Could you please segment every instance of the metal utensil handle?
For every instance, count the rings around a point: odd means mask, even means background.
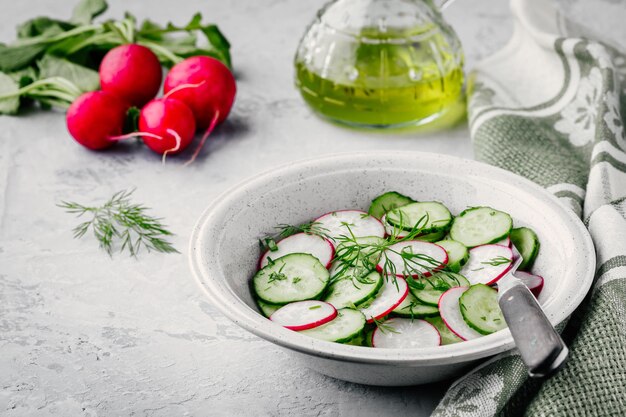
[[[440,11],[441,11],[445,10],[448,6],[454,2],[456,0],[440,0],[439,3],[440,4],[435,3]]]
[[[560,336],[548,320],[534,296],[524,284],[520,283],[509,287],[499,298],[499,304],[523,361],[528,368],[530,377],[542,377],[547,376],[559,369],[564,362],[568,354],[568,349]]]

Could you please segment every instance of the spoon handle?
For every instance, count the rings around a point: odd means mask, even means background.
[[[455,0],[441,0],[439,4],[437,6],[440,11],[441,11],[445,10],[448,6],[452,4]]]
[[[526,286],[520,282],[505,289],[503,293],[499,295],[499,304],[512,335],[523,362],[527,366],[530,377],[544,377],[550,375],[561,367],[568,355],[568,348],[547,318],[535,298]]]

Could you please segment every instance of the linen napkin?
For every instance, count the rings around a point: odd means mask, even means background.
[[[569,20],[550,2],[543,0],[512,0],[511,6],[515,19],[515,34],[505,48],[482,62],[471,75],[468,86],[469,125],[477,159],[522,175],[545,187],[582,218],[592,237],[597,251],[597,271],[593,287],[585,300],[563,328],[563,336],[570,349],[569,360],[561,371],[548,380],[530,380],[518,355],[513,352],[495,357],[462,377],[452,385],[434,412],[433,416],[467,417],[500,415],[561,416],[626,416],[626,140],[624,127],[626,119],[626,50],[626,39],[601,42],[574,36],[585,33],[583,24]],[[626,12],[626,1],[606,0],[612,6],[620,2]]]

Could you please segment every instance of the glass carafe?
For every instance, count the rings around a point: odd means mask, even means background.
[[[440,120],[439,125],[452,124],[464,114],[464,94],[463,55],[460,41],[450,26],[444,21],[438,8],[429,0],[334,0],[321,9],[301,40],[295,58],[296,84],[306,102],[319,114],[334,121],[361,127],[397,127],[425,125]]]

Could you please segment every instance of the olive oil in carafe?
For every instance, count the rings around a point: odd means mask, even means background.
[[[296,83],[306,101],[314,110],[331,119],[358,126],[395,127],[426,124],[450,112],[456,112],[458,118],[464,114],[464,77],[461,59],[445,53],[445,48],[440,48],[436,38],[429,43],[431,49],[421,45],[402,44],[398,45],[381,42],[365,43],[357,47],[354,64],[339,72],[334,71],[332,75],[324,74],[309,68],[305,61],[296,62]]]

